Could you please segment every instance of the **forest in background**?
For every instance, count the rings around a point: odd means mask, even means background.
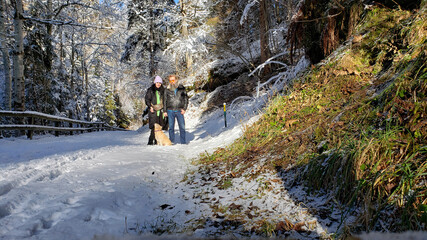
[[[102,1],[90,0],[2,0],[0,4],[1,80],[1,108],[5,110],[29,110],[84,120],[105,121],[112,125],[127,128],[140,125],[141,114],[145,107],[142,100],[146,89],[155,75],[165,76],[175,72],[185,81],[185,85],[194,90],[211,91],[217,87],[232,81],[239,76],[254,69],[271,56],[282,53],[285,49],[285,37],[288,23],[299,1],[178,1],[165,0],[157,1],[133,0],[122,1],[106,0]],[[268,74],[271,68],[267,66],[262,74]]]
[[[287,32],[292,18],[304,1],[290,0],[272,1],[243,0],[203,1],[156,1],[134,0],[121,1],[107,0],[102,1],[86,0],[1,0],[0,34],[2,59],[0,85],[1,108],[7,110],[29,110],[84,120],[105,121],[115,126],[133,129],[141,125],[141,114],[144,109],[143,96],[155,75],[166,76],[171,73],[177,73],[190,90],[210,92],[243,76],[238,89],[222,97],[227,103],[238,96],[251,94],[256,81],[264,81],[294,62],[302,52],[295,47],[292,59],[288,56]],[[272,62],[250,77],[246,76],[271,57]],[[243,83],[249,86],[241,91]],[[211,103],[210,108],[219,104]]]

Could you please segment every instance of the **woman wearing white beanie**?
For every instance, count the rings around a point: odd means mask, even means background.
[[[164,90],[162,78],[160,76],[156,76],[154,80],[153,85],[149,88],[147,90],[145,97],[145,103],[149,108],[148,116],[149,122],[149,127],[151,131],[149,138],[148,145],[152,145],[157,144],[155,139],[154,128],[154,124],[157,123],[162,126],[166,126],[167,128],[167,124],[166,119],[163,114],[163,106]]]

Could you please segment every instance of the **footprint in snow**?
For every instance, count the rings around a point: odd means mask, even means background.
[[[168,204],[164,204],[160,206],[161,210],[169,209],[173,209],[175,207]]]

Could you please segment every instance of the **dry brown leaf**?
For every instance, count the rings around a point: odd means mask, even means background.
[[[284,220],[286,221],[280,221],[280,222],[276,224],[276,231],[289,231],[293,229],[294,227],[294,225],[287,219]]]
[[[361,41],[363,38],[363,36],[361,35],[357,35],[353,37],[352,43],[357,43],[361,42]]]
[[[414,131],[422,128],[423,126],[424,128],[427,124],[427,120],[420,122],[415,125],[411,127],[411,131]]]
[[[293,124],[299,121],[298,119],[292,119],[294,120],[290,120],[286,121],[285,125],[287,128],[292,127]]]
[[[299,222],[295,224],[293,228],[294,230],[298,232],[302,232],[306,231],[306,230],[302,228],[306,225],[305,224],[304,222]]]
[[[317,224],[317,220],[313,220],[308,222],[307,221],[308,229],[313,230],[316,228]]]
[[[229,205],[229,209],[232,210],[241,210],[243,206],[242,205],[238,205],[234,203],[232,203]]]

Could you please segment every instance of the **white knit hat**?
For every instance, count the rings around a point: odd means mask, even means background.
[[[155,83],[163,83],[162,78],[160,76],[156,76],[154,82]]]

